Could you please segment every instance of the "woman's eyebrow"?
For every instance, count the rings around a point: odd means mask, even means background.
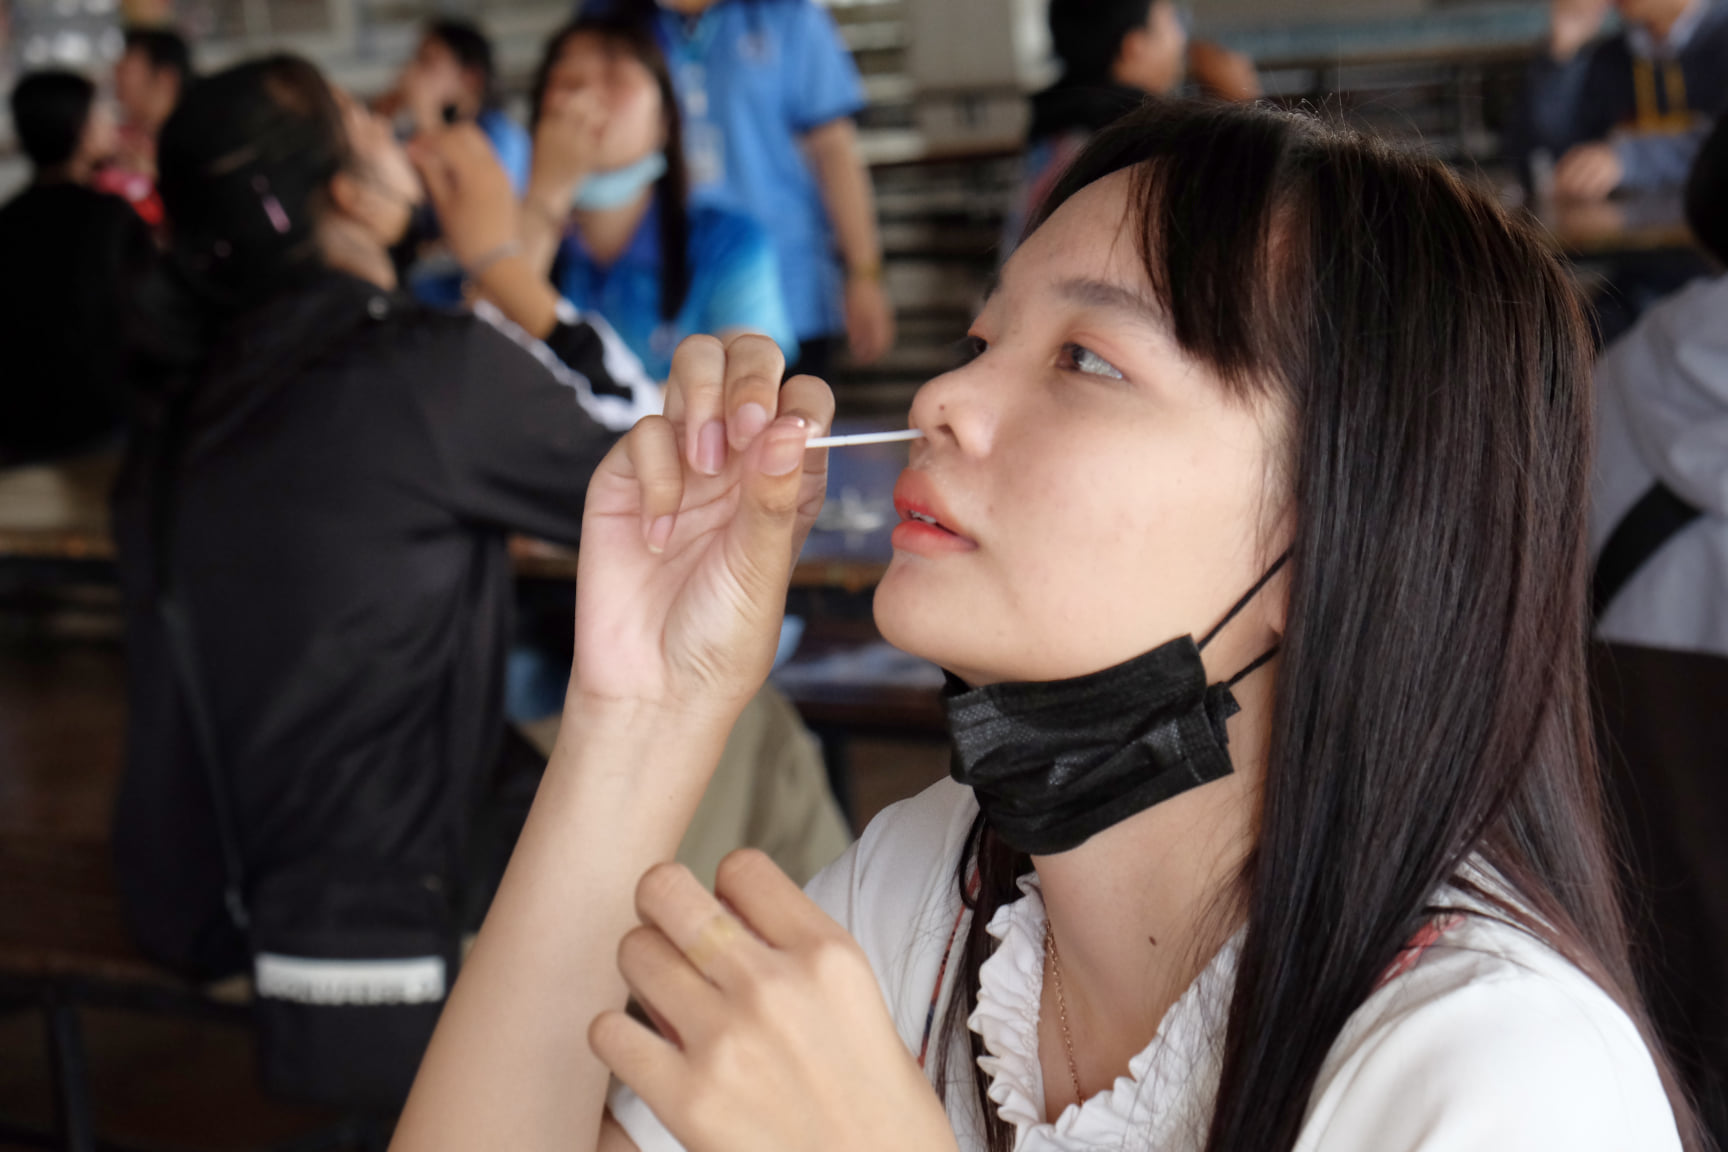
[[[1164,315],[1164,309],[1156,299],[1144,292],[1106,281],[1087,278],[1075,278],[1061,281],[1054,286],[1057,295],[1072,304],[1085,308],[1118,313],[1130,321],[1147,326],[1159,326]]]

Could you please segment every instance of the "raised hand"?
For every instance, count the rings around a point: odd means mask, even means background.
[[[592,172],[607,122],[608,109],[598,88],[586,87],[568,91],[554,91],[547,94],[534,135],[530,187],[532,196],[546,201],[545,207],[561,214],[568,206],[571,196],[584,177]]]
[[[409,145],[409,154],[424,182],[448,244],[461,265],[468,270],[515,244],[517,237],[517,205],[507,175],[485,135],[473,124],[461,124],[418,135]]]
[[[622,701],[723,715],[741,709],[770,669],[793,561],[820,507],[826,483],[826,451],[804,449],[806,439],[823,433],[832,419],[833,399],[826,385],[812,377],[798,377],[780,387],[784,359],[772,339],[742,334],[725,344],[706,335],[688,338],[674,354],[664,416],[642,420],[607,456],[589,484],[579,562],[573,696],[599,705]]]
[[[1550,54],[1557,61],[1564,63],[1569,61],[1599,33],[1606,18],[1611,0],[1552,0],[1550,8]]]
[[[636,906],[643,926],[624,936],[618,951],[619,968],[634,994],[660,1026],[659,1036],[618,1011],[601,1013],[588,1032],[593,1051],[692,1152],[951,1152],[957,1146],[941,1103],[898,1035],[866,956],[849,936],[759,851],[743,851],[723,860],[712,896],[681,866],[664,864],[648,872],[637,887]]]

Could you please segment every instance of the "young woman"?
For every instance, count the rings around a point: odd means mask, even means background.
[[[395,90],[381,101],[379,111],[388,115],[407,114],[414,135],[436,131],[451,121],[474,122],[491,143],[514,188],[519,191],[525,186],[531,157],[530,137],[504,110],[497,79],[493,46],[479,26],[467,20],[445,18],[431,21],[425,26],[413,57],[405,65]]]
[[[665,379],[677,342],[694,333],[729,336],[746,330],[769,335],[790,359],[798,349],[782,295],[772,242],[757,222],[736,211],[710,206],[690,206],[679,109],[663,55],[646,26],[624,19],[586,18],[561,29],[550,39],[530,96],[535,113],[535,155],[523,220],[526,252],[574,306],[604,315],[657,379]]]
[[[1263,108],[1148,106],[1099,134],[1055,190],[974,326],[975,359],[922,389],[910,419],[923,434],[897,492],[896,554],[875,601],[884,634],[954,673],[955,778],[885,813],[805,897],[755,855],[732,859],[711,895],[664,860],[715,758],[717,735],[767,669],[789,567],[822,493],[824,456],[802,449],[832,411],[822,384],[800,377],[776,392],[777,359],[763,343],[691,341],[679,351],[666,417],[638,424],[590,483],[566,735],[396,1134],[400,1148],[1144,1149],[1219,1152],[1452,1152],[1465,1149],[1673,1149],[1698,1146],[1632,983],[1600,811],[1581,666],[1589,408],[1585,331],[1563,272],[1534,236],[1436,163]],[[627,987],[659,1026],[656,1033],[620,1012]]]
[[[400,292],[388,254],[421,194],[414,168],[384,122],[335,89],[306,60],[278,55],[229,68],[190,92],[161,134],[161,185],[174,241],[148,294],[142,411],[114,507],[131,672],[128,760],[114,831],[122,894],[139,942],[156,958],[199,976],[223,976],[245,964],[245,940],[222,901],[227,875],[196,738],[189,725],[159,607],[168,585],[197,624],[197,648],[250,883],[358,866],[380,878],[435,879],[443,892],[490,894],[466,850],[502,744],[502,680],[511,609],[508,532],[576,540],[586,479],[622,430],[658,401],[650,381],[601,374],[591,353],[606,337],[549,303],[536,333],[591,369],[586,378],[548,365],[549,355],[474,315],[425,308]],[[471,268],[488,263],[468,216],[452,211],[452,242]],[[502,237],[515,231],[508,184],[494,162]],[[484,155],[488,146],[474,127],[451,130]],[[481,274],[494,284],[511,270],[495,260]],[[517,269],[524,300],[536,284]]]

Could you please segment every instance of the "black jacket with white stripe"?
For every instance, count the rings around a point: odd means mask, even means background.
[[[318,272],[232,325],[205,360],[139,420],[114,507],[129,632],[130,724],[115,839],[122,893],[136,934],[150,953],[176,967],[213,976],[244,961],[243,948],[221,912],[223,869],[208,790],[172,672],[156,605],[163,582],[171,582],[190,619],[248,875],[256,877],[313,857],[458,880],[470,822],[502,739],[502,696],[512,608],[511,531],[575,543],[588,479],[619,433],[658,398],[610,330],[567,316],[552,340],[587,376],[509,327],[466,311],[438,311],[338,272]]]

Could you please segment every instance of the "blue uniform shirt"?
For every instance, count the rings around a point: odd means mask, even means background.
[[[497,108],[490,108],[481,112],[475,123],[488,139],[501,164],[509,176],[513,191],[519,196],[524,191],[529,174],[532,151],[531,140],[526,130],[507,114]]]
[[[728,204],[749,213],[768,229],[778,257],[783,296],[799,339],[838,334],[845,328],[841,304],[843,284],[833,235],[815,178],[799,146],[800,135],[862,109],[865,101],[859,75],[830,15],[811,0],[721,0],[692,21],[664,8],[658,11],[658,28],[680,97],[686,154],[696,201]]]
[[[779,344],[789,363],[796,357],[798,347],[781,293],[774,250],[765,231],[744,214],[711,206],[694,206],[690,213],[691,286],[682,308],[670,323],[661,318],[661,264],[657,201],[638,227],[626,250],[608,267],[602,267],[588,254],[576,233],[567,234],[554,261],[553,279],[561,295],[579,310],[596,312],[609,322],[655,380],[666,380],[673,352],[680,340],[692,334],[747,330],[766,334]]]

